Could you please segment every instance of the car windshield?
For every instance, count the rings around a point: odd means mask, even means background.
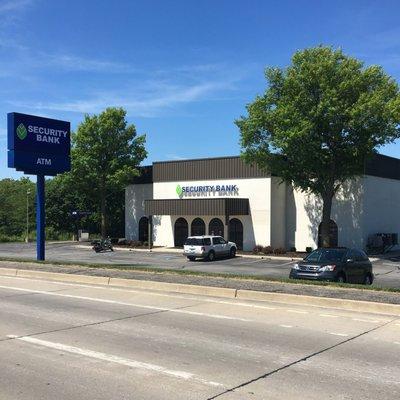
[[[342,261],[347,250],[343,249],[319,249],[314,251],[304,259],[307,261],[312,262],[337,262]]]
[[[197,246],[201,246],[204,245],[204,239],[202,238],[187,238],[185,245]]]

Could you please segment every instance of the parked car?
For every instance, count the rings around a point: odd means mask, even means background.
[[[184,254],[190,261],[194,261],[197,258],[208,259],[206,260],[212,261],[218,257],[222,257],[226,256],[235,257],[236,255],[237,247],[235,243],[231,242],[227,242],[223,237],[219,236],[210,236],[196,236],[188,237],[184,245]]]
[[[312,252],[301,261],[293,265],[289,277],[295,279],[325,280],[338,282],[359,283],[369,285],[373,283],[374,276],[371,262],[365,252],[357,249],[339,248],[321,248]]]

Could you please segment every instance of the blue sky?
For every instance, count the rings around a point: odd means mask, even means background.
[[[371,64],[381,64],[395,79],[400,80],[400,3],[396,1],[348,1],[187,0],[110,1],[106,0],[0,0],[0,120],[0,178],[22,176],[6,167],[6,112],[16,111],[70,120],[74,129],[86,113],[97,113],[109,106],[122,106],[128,110],[128,120],[136,125],[138,133],[146,133],[149,156],[144,164],[159,160],[239,154],[239,133],[233,121],[245,112],[245,105],[265,90],[264,66],[286,66],[295,50],[320,44],[332,45]],[[400,144],[394,144],[381,149],[381,153],[400,157]]]

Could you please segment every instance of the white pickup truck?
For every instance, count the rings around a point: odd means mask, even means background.
[[[237,247],[235,243],[231,242],[227,242],[225,239],[220,236],[213,236],[210,235],[206,236],[194,236],[188,237],[184,245],[184,254],[190,261],[194,261],[197,258],[202,258],[211,261],[218,257],[224,257],[228,256],[232,258],[236,256]]]

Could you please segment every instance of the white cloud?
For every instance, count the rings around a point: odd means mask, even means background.
[[[70,71],[82,71],[97,72],[122,73],[133,72],[133,69],[128,65],[123,63],[104,60],[85,58],[67,54],[50,54],[42,53],[42,58],[46,60],[45,66],[48,67],[57,66]],[[37,67],[43,67],[43,63],[38,63]]]
[[[0,4],[0,13],[5,13],[20,10],[25,8],[33,3],[33,0],[7,0],[5,1],[1,1]]]
[[[179,105],[195,102],[211,96],[216,93],[222,90],[232,90],[234,86],[232,82],[226,81],[208,82],[186,85],[168,84],[151,81],[138,92],[138,86],[127,91],[123,89],[124,95],[108,92],[101,93],[84,99],[62,102],[40,102],[28,104],[23,104],[15,102],[10,103],[15,106],[33,110],[39,110],[87,113],[97,113],[110,106],[120,106],[126,108],[128,112],[131,116],[154,117],[166,110],[171,109]]]

